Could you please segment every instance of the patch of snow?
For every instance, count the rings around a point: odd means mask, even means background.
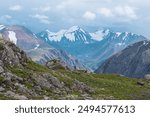
[[[90,33],[90,34],[92,38],[93,39],[97,41],[101,41],[103,39],[104,35],[103,31],[101,30],[98,31],[93,33]]]
[[[88,40],[87,39],[85,35],[82,35],[84,41]]]
[[[57,42],[61,41],[61,40],[63,36],[66,31],[67,30],[60,30],[60,31],[56,33],[48,31],[47,30],[48,34],[48,37],[50,41],[57,41]]]
[[[118,37],[123,33],[120,32],[116,32],[116,33]]]
[[[16,33],[12,31],[8,31],[9,35],[8,34],[10,41],[11,41],[15,44],[17,44],[17,42]]]
[[[81,28],[80,27],[80,31],[81,31],[85,34],[87,33]]]
[[[38,43],[34,49],[38,49],[40,45]]]
[[[46,37],[45,39],[47,43],[48,39],[48,38]]]
[[[88,40],[87,42],[86,40],[85,44],[89,44]]]
[[[36,39],[38,37],[34,34],[33,34]]]
[[[44,37],[44,34],[42,34],[41,37]]]
[[[0,25],[0,30],[2,30],[6,27],[4,25]]]
[[[110,31],[111,30],[107,29],[102,32],[106,35],[108,35]]]
[[[75,41],[75,37],[74,33],[66,33],[65,36],[68,40],[69,38],[69,41]]]
[[[148,42],[144,41],[143,40],[143,45],[146,46],[148,45]]]
[[[127,32],[125,32],[125,36],[128,36],[129,33]]]
[[[126,45],[124,43],[118,43],[117,46],[119,46]]]
[[[127,37],[129,33],[127,32],[125,32],[125,37],[124,35],[123,40],[126,40],[126,36]]]

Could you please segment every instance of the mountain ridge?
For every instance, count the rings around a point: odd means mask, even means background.
[[[104,62],[95,72],[98,73],[112,73],[121,74],[128,77],[137,78],[146,78],[144,77],[148,74],[150,74],[150,69],[149,67],[150,63],[149,59],[150,51],[150,41],[148,40],[144,40],[131,45],[126,48],[118,53],[114,55]]]

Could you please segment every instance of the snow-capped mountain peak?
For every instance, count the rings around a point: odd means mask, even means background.
[[[113,31],[109,29],[106,29],[104,28],[95,32],[91,33],[89,33],[78,26],[74,26],[66,30],[61,30],[58,32],[53,32],[47,31],[39,33],[38,36],[39,36],[47,41],[47,42],[52,43],[61,43],[62,41],[62,44],[71,44],[73,41],[73,43],[82,44],[87,44],[101,42],[101,41],[111,43],[111,42],[116,44],[117,48],[119,45],[119,47],[124,46],[133,41],[134,43],[134,40],[139,40],[144,39],[144,37],[130,32],[119,32]]]
[[[90,35],[88,33],[78,26],[74,26],[72,27],[65,32],[64,36],[70,41],[82,41],[86,43],[87,43],[87,35]]]
[[[49,41],[59,42],[63,39],[65,39],[72,42],[77,41],[81,41],[87,43],[87,38],[90,38],[90,35],[88,33],[78,26],[74,26],[68,29],[69,30],[65,29],[61,30],[55,33],[56,32],[52,32],[48,30],[45,31],[40,33],[39,35],[42,39],[44,37],[46,41],[50,40]]]

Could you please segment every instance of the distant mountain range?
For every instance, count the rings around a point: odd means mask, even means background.
[[[58,31],[60,32],[52,32],[48,30],[43,31],[37,34],[34,33],[28,29],[26,27],[17,25],[9,26],[0,25],[0,30],[1,36],[8,40],[12,41],[14,43],[19,47],[25,51],[26,51],[29,56],[35,61],[39,63],[44,64],[49,60],[56,59],[60,59],[64,62],[72,69],[90,69],[94,71],[95,70],[106,60],[113,55],[122,50],[129,45],[139,41],[146,40],[144,36],[131,33],[132,32],[114,32],[108,29],[98,30],[95,32],[88,32],[78,26],[74,26],[68,29],[64,30],[65,29]]]
[[[67,30],[62,30],[58,32],[54,33],[55,32],[50,32],[49,30],[43,31],[37,34],[37,38],[38,37],[42,39],[47,43],[52,46],[56,48],[61,49],[66,51],[72,55],[76,57],[85,65],[90,68],[94,70],[102,63],[107,59],[116,53],[120,51],[129,45],[142,40],[146,40],[146,38],[144,36],[135,34],[128,32],[114,32],[108,29],[101,30],[95,31],[97,32],[90,33],[86,31],[78,26],[74,26]]]

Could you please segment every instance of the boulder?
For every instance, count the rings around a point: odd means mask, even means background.
[[[91,88],[82,82],[81,82],[77,80],[75,80],[73,84],[73,87],[72,88],[77,91],[83,92],[92,93],[93,92],[92,88]]]

